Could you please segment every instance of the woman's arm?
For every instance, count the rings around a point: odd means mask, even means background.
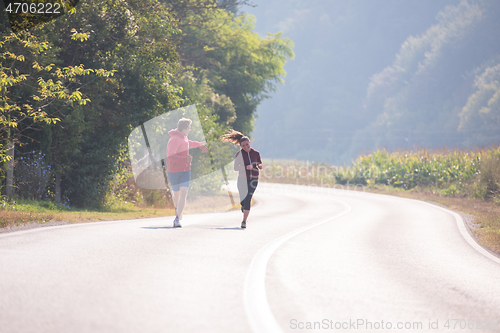
[[[260,153],[256,153],[258,154],[257,163],[258,161],[257,166],[257,167],[262,170],[263,168],[263,164],[261,158]]]
[[[237,171],[244,171],[245,169],[245,165],[242,154],[239,152],[238,152],[235,157],[234,162],[234,170]]]

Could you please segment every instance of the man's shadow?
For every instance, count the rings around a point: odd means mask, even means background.
[[[244,228],[238,227],[230,227],[232,228],[226,227],[216,227],[218,228],[213,228],[211,229],[224,230],[245,230]]]

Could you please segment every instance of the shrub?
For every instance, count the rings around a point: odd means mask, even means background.
[[[45,162],[45,158],[43,154],[39,152],[33,152],[16,160],[14,174],[16,192],[17,196],[28,199],[39,200],[46,199],[48,186],[51,178],[50,166]]]
[[[479,162],[486,152],[466,152],[454,151],[447,154],[443,154],[433,153],[426,150],[389,153],[381,150],[366,156],[362,156],[355,160],[350,168],[350,172],[344,174],[336,179],[338,183],[344,183],[348,181],[351,183],[362,184],[372,183],[389,185],[406,189],[411,189],[419,185],[429,185],[440,186],[454,182],[460,182],[466,180],[473,179],[478,174]]]
[[[479,186],[484,189],[483,198],[486,199],[497,198],[500,194],[500,151],[495,151],[481,163],[480,168]]]

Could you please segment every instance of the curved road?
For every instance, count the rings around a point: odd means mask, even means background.
[[[182,229],[171,229],[172,218],[163,218],[82,224],[42,228],[0,235],[0,329],[1,333],[20,332],[272,332],[370,331],[417,332],[500,332],[500,260],[475,244],[467,233],[459,216],[439,207],[413,200],[365,193],[289,185],[260,184],[255,195],[260,204],[253,207],[246,231],[239,228],[241,213],[237,211],[184,216]]]

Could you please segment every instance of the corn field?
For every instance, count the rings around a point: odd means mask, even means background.
[[[348,181],[357,182],[364,184],[383,184],[410,189],[418,185],[430,185],[439,186],[444,183],[459,182],[476,177],[480,172],[480,166],[482,161],[491,155],[493,151],[468,152],[456,151],[447,154],[431,153],[426,150],[419,151],[399,152],[390,153],[380,150],[372,154],[360,157],[354,161],[348,172],[340,173],[336,179],[338,183],[343,183]]]
[[[418,186],[429,186],[442,189],[455,188],[460,188],[459,192],[472,192],[471,196],[484,198],[499,197],[500,191],[500,147],[495,149],[471,151],[460,150],[446,151],[432,151],[423,149],[414,151],[390,152],[379,150],[371,154],[358,157],[350,166],[334,166],[309,162],[276,160],[264,161],[265,167],[263,176],[271,181],[304,184],[327,184],[360,185],[367,186],[381,184],[409,190]],[[450,194],[457,193],[453,189]],[[471,189],[465,189],[468,185]]]

